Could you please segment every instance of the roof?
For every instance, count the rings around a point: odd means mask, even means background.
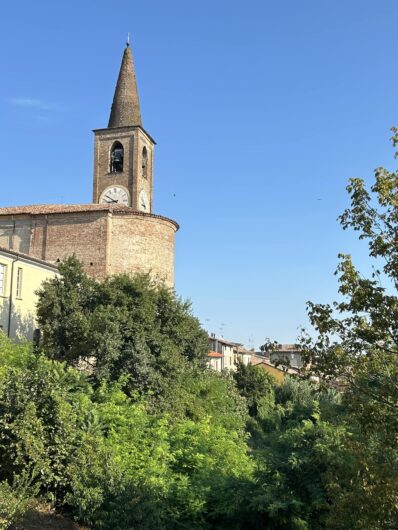
[[[7,207],[0,207],[0,215],[24,214],[43,214],[60,213],[77,212],[110,210],[127,211],[131,211],[132,208],[122,205],[92,204],[74,204],[70,205],[58,204],[40,204],[36,205],[15,206]]]
[[[252,350],[247,350],[247,349],[243,347],[242,343],[234,342],[226,340],[226,339],[214,336],[209,336],[209,341],[216,341],[222,344],[236,348],[236,353],[243,355],[250,355],[252,356],[255,352]]]
[[[58,270],[58,267],[52,263],[46,261],[29,255],[24,253],[19,252],[0,246],[0,252],[4,253],[9,254],[23,260],[29,261],[43,265],[44,265],[49,268],[56,270]]]
[[[283,383],[286,373],[282,370],[279,368],[274,366],[274,365],[262,362],[255,365],[259,367],[267,372],[274,377],[279,384]]]
[[[179,226],[177,222],[164,216],[138,211],[130,207],[122,205],[94,204],[76,204],[72,205],[52,204],[45,204],[7,207],[0,207],[0,216],[13,215],[19,215],[23,214],[30,215],[43,215],[54,214],[75,213],[93,211],[105,211],[129,214],[145,217],[162,219],[170,222],[175,225],[178,231]]]
[[[238,347],[237,349],[237,353],[243,355],[248,355],[252,356],[256,353],[254,351],[245,349],[246,348]]]
[[[108,127],[111,128],[136,125],[142,126],[141,116],[138,92],[135,74],[133,59],[129,43],[125,48],[114,95]]]
[[[223,356],[223,354],[217,352],[211,351],[208,353],[208,357],[215,358],[222,358]]]
[[[295,375],[300,374],[300,369],[291,366],[287,367],[283,367],[280,365],[276,365],[269,360],[269,359],[255,355],[253,359],[252,364],[256,366],[260,366],[264,368],[265,366],[274,368],[275,369],[281,371],[290,375]]]
[[[295,344],[278,344],[272,349],[270,349],[270,353],[290,352],[296,352],[300,350],[300,349],[299,345]]]
[[[223,338],[212,336],[208,336],[209,340],[217,341],[217,342],[228,345],[233,346],[239,347],[243,345],[240,343],[229,341]]]
[[[113,135],[116,132],[121,132],[121,133],[132,130],[138,129],[141,131],[156,145],[156,142],[154,138],[145,130],[143,126],[138,125],[132,126],[125,126],[109,128],[97,128],[93,129],[94,134],[95,133],[100,133],[104,135],[104,134],[108,133]],[[118,129],[118,131],[115,131],[115,129]]]

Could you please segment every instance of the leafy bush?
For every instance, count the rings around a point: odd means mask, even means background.
[[[23,506],[23,497],[15,490],[6,486],[12,483],[14,475],[30,474],[29,486],[38,495],[71,512],[80,520],[98,528],[121,529],[130,528],[202,528],[211,527],[211,520],[230,518],[238,502],[231,505],[235,486],[252,481],[253,463],[248,455],[244,430],[246,408],[237,392],[233,390],[231,378],[204,370],[185,387],[183,409],[192,417],[174,416],[160,412],[156,413],[146,399],[137,393],[130,396],[125,392],[126,379],[92,386],[88,376],[62,363],[34,354],[26,347],[15,346],[4,339],[3,344],[8,351],[8,371],[4,360],[0,381],[0,478],[3,482],[5,508],[3,512],[11,519],[17,512],[17,506]],[[189,406],[189,391],[192,399]]]
[[[33,495],[37,492],[32,487],[32,480],[28,473],[25,473],[19,476],[15,476],[11,485],[6,481],[0,482],[0,530],[9,530],[14,524],[18,523],[28,509],[34,505]]]

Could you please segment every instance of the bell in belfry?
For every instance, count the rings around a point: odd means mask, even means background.
[[[123,172],[123,166],[124,152],[123,147],[118,141],[114,146],[112,150],[111,157],[111,172]]]

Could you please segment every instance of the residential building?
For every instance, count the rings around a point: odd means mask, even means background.
[[[256,353],[252,350],[249,350],[245,349],[242,345],[238,344],[236,348],[236,360],[243,363],[243,364],[247,366],[247,365],[252,364],[254,355]]]
[[[295,344],[277,344],[269,353],[269,358],[272,364],[278,364],[293,368],[300,369],[303,367],[303,363],[300,348]]]
[[[0,329],[9,337],[18,340],[24,338],[32,341],[36,327],[36,313],[37,291],[45,280],[56,277],[59,273],[57,267],[42,260],[33,257],[0,247]]]
[[[224,368],[224,358],[222,353],[215,352],[211,350],[208,354],[208,365],[214,370],[219,372],[223,370]]]
[[[208,360],[209,366],[218,371],[225,369],[229,370],[236,371],[238,363],[241,362],[246,365],[251,364],[254,352],[245,349],[242,344],[226,340],[222,337],[217,337],[213,332],[209,337],[209,349]]]
[[[289,367],[285,365],[277,364],[276,365],[262,352],[256,352],[252,360],[252,364],[261,368],[274,377],[278,383],[282,383],[286,375],[294,376],[298,376],[300,373],[298,368],[293,367]]]
[[[255,355],[253,359],[253,365],[257,366],[265,371],[275,379],[277,383],[282,384],[287,373],[283,368],[278,366],[274,366],[269,360],[263,356],[259,356]]]

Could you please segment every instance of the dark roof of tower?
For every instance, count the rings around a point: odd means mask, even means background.
[[[112,128],[128,126],[142,126],[142,123],[138,93],[133,60],[131,50],[128,44],[124,51],[118,79],[112,105],[108,128]]]

